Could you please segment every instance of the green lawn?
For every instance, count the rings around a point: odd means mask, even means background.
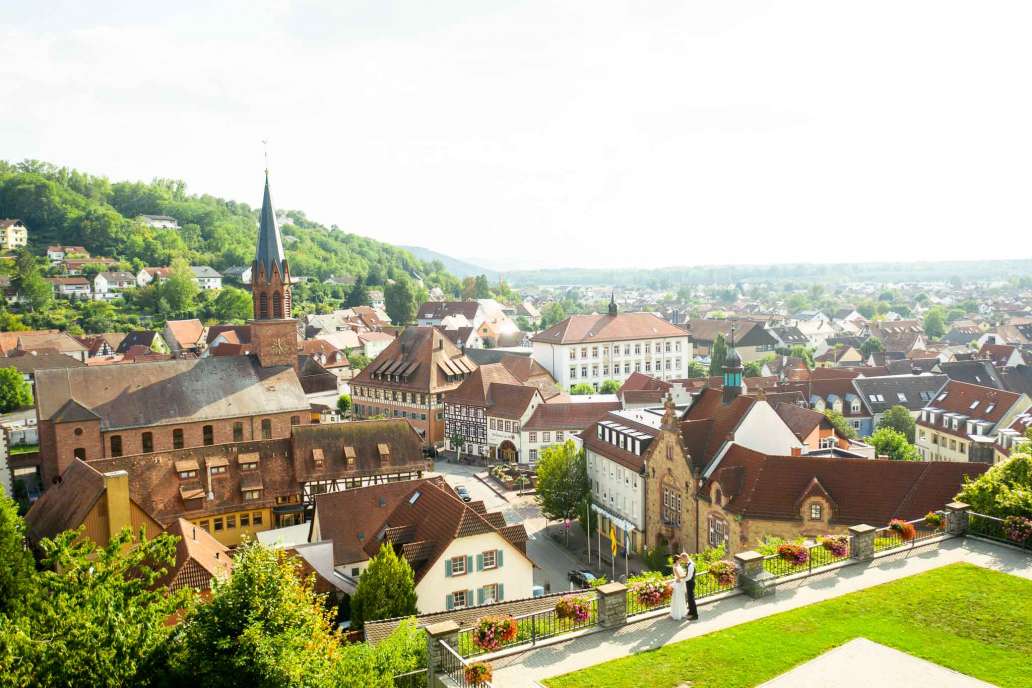
[[[956,564],[720,631],[606,663],[545,681],[548,688],[638,688],[673,688],[687,682],[694,688],[753,687],[854,638],[863,637],[1006,688],[1032,688],[1032,581],[966,564]]]

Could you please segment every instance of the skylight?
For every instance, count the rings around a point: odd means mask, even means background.
[[[946,399],[948,392],[944,392],[938,397],[938,401],[942,401],[942,400]]]
[[[906,394],[902,392],[897,392],[897,397],[899,401],[901,401],[906,402],[907,400]]]
[[[987,414],[992,412],[995,407],[995,403],[991,403],[985,410]]]
[[[409,504],[413,504],[420,498],[421,494],[417,489],[412,495],[409,500]]]
[[[979,404],[979,400],[974,400],[969,407],[970,410],[974,410]]]

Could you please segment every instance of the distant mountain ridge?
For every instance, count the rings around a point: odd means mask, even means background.
[[[417,259],[426,262],[439,261],[448,272],[460,278],[482,275],[486,276],[489,281],[497,281],[500,273],[495,270],[488,269],[426,248],[415,246],[398,246],[398,248],[408,251]]]

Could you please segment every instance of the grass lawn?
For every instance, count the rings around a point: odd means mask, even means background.
[[[659,648],[547,680],[548,688],[673,688],[687,682],[694,688],[722,688],[755,686],[848,641],[861,636],[1005,688],[1032,688],[1032,581],[967,564],[952,565]]]

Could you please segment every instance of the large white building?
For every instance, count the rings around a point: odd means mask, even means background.
[[[693,355],[691,339],[688,332],[653,313],[618,313],[615,303],[611,302],[608,314],[574,315],[532,337],[533,358],[548,370],[562,388],[567,389],[576,384],[585,383],[597,389],[605,380],[614,380],[621,383],[634,372],[642,372],[661,379],[684,378]]]

